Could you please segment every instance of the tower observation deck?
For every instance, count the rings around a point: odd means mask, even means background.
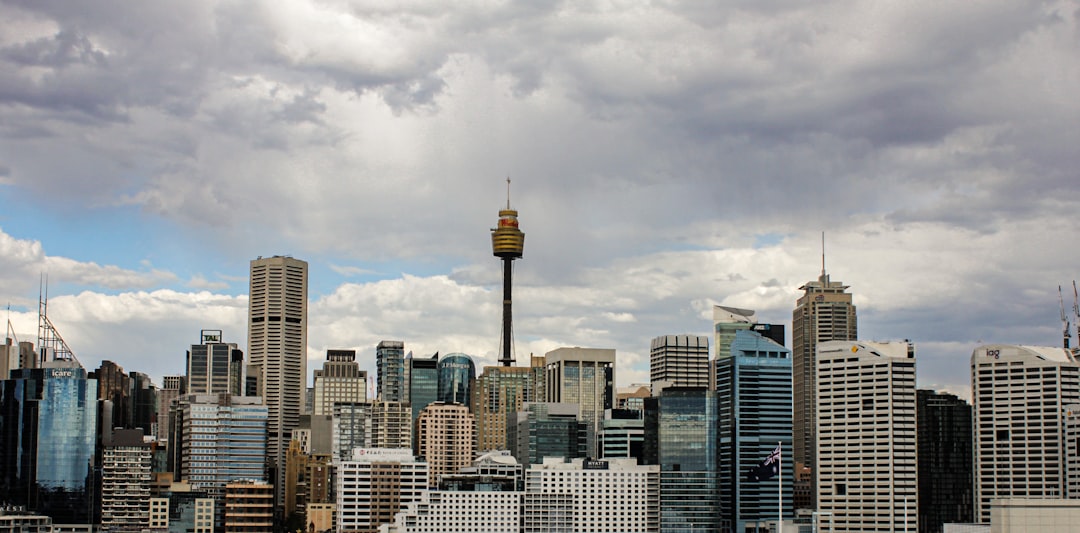
[[[512,366],[514,362],[512,341],[512,261],[523,256],[524,233],[520,230],[517,216],[518,212],[510,208],[509,191],[510,180],[507,179],[507,207],[499,212],[498,226],[491,230],[493,251],[494,256],[501,258],[503,262],[503,307],[501,352],[499,362],[504,366]]]

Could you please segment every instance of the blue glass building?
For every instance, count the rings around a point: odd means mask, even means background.
[[[86,524],[96,522],[97,506],[95,501],[93,466],[95,454],[97,422],[97,380],[87,378],[85,370],[75,361],[57,360],[45,363],[44,368],[12,370],[10,379],[3,381],[0,403],[0,500],[17,505],[25,505],[29,509],[50,517],[58,524]]]
[[[793,517],[792,492],[794,477],[792,473],[792,362],[790,350],[755,331],[739,330],[735,335],[729,355],[718,357],[716,363],[716,380],[719,415],[719,452],[721,531],[745,532],[766,531],[765,522],[777,520],[782,502],[784,518]],[[764,481],[748,481],[747,474],[776,449],[777,445],[781,446],[781,475]],[[778,485],[781,478],[783,482],[782,497]]]
[[[437,352],[429,358],[414,358],[409,360],[410,368],[409,393],[408,395],[412,410],[412,421],[414,425],[420,413],[424,408],[438,400],[439,394],[439,356]]]
[[[475,381],[476,377],[475,365],[471,357],[462,353],[453,353],[442,357],[438,364],[438,401],[450,404],[456,404],[469,405],[472,385]]]
[[[717,451],[717,431],[718,413],[715,393],[705,388],[667,387],[659,395],[645,400],[645,432],[644,453],[647,464],[660,464],[661,530],[667,532],[717,531],[719,526]]]

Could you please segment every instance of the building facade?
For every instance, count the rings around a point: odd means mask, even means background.
[[[971,404],[951,394],[919,389],[917,393],[918,485],[918,530],[922,533],[942,533],[944,523],[971,523],[974,516],[972,414]]]
[[[971,358],[974,430],[975,498],[975,522],[990,522],[992,500],[1006,498],[1056,498],[1066,494],[1064,406],[1080,402],[1080,366],[1070,351],[1060,348],[993,344],[980,346],[973,351]]]
[[[790,457],[792,430],[791,350],[749,329],[738,331],[731,341],[729,355],[717,357],[716,390],[719,415],[719,453],[721,529],[742,533],[778,519],[778,489],[784,490],[780,503],[786,520],[794,516],[792,496],[794,476]],[[781,450],[780,476],[766,481],[749,481],[746,474],[779,446]]]
[[[284,499],[283,480],[286,450],[293,430],[299,427],[300,416],[304,409],[307,375],[307,347],[308,263],[289,257],[275,256],[251,261],[250,266],[248,329],[249,373],[254,372],[254,387],[257,396],[265,400],[267,408],[267,452],[271,474],[269,482],[276,486],[275,503],[279,508]]]
[[[666,382],[678,387],[709,387],[709,336],[689,335],[666,335],[653,338],[650,347],[650,379],[652,383]]]
[[[129,429],[115,432],[111,444],[105,447],[102,454],[101,519],[102,531],[139,531],[149,526],[152,471],[152,457],[151,444],[144,441],[142,430]]]
[[[591,460],[581,459],[567,460],[552,456],[526,470],[526,491],[522,510],[523,532],[532,533],[563,531],[605,533],[623,533],[667,531],[681,531],[663,526],[660,518],[661,508],[660,473],[657,466],[640,466],[632,459]]]
[[[335,403],[332,425],[333,439],[332,449],[336,460],[349,460],[356,448],[388,448],[392,449],[413,448],[413,429],[410,406],[401,402],[390,402],[376,401],[371,403]]]
[[[414,358],[407,359],[409,372],[408,389],[408,402],[412,409],[411,419],[414,424],[423,409],[438,400],[439,390],[439,356],[437,352],[430,357]]]
[[[579,418],[580,409],[574,404],[539,402],[526,402],[522,411],[511,414],[507,431],[509,448],[518,462],[527,468],[533,464],[542,464],[544,457],[583,458],[588,456],[587,447],[588,424]]]
[[[222,343],[222,330],[200,330],[200,343],[191,345],[186,357],[186,380],[189,394],[213,394],[226,393],[236,395],[241,395],[241,378],[238,374],[242,372],[243,364],[243,355],[235,343]]]
[[[798,289],[805,292],[798,300],[792,316],[792,344],[794,400],[793,431],[793,456],[797,467],[802,466],[810,469],[812,481],[816,477],[815,418],[817,396],[814,388],[816,381],[816,351],[819,344],[828,341],[848,341],[857,339],[857,316],[851,293],[847,292],[848,287],[841,282],[832,281],[822,265],[822,273],[816,281],[809,281]],[[815,507],[815,501],[810,501],[811,507]],[[811,490],[812,497],[817,493]]]
[[[400,402],[405,400],[404,381],[404,341],[383,340],[377,345],[376,352],[377,387],[377,399],[390,402]]]
[[[507,449],[507,421],[510,414],[520,411],[525,403],[540,401],[544,394],[544,358],[533,356],[530,367],[504,366],[486,366],[476,382],[471,395],[471,410],[477,421],[477,447],[480,452]]]
[[[359,365],[356,361],[356,350],[327,350],[326,359],[322,369],[314,371],[314,379],[313,396],[314,400],[313,415],[333,415],[333,405],[338,402],[355,403],[362,403],[367,401],[367,372],[359,369]]]
[[[818,393],[817,436],[818,463],[816,488],[819,514],[827,513],[837,531],[891,532],[916,531],[918,514],[915,362],[914,349],[910,342],[831,341],[817,345],[817,389]]]
[[[335,490],[339,532],[376,533],[380,525],[392,523],[396,514],[407,508],[410,503],[420,501],[423,494],[427,491],[428,479],[427,463],[415,460],[411,448],[387,449],[361,448],[354,451],[350,460],[336,463]]]
[[[462,353],[454,353],[442,356],[438,363],[438,401],[449,404],[454,403],[469,406],[472,387],[476,379],[475,364],[470,356]]]
[[[429,475],[428,486],[432,488],[437,487],[441,476],[455,474],[461,469],[470,466],[475,456],[475,420],[466,405],[437,402],[425,407],[417,420],[417,440],[418,444],[417,455],[427,462]]]
[[[548,352],[545,356],[545,374],[546,402],[578,404],[580,419],[587,423],[588,435],[587,455],[594,457],[599,456],[598,436],[602,427],[604,411],[613,408],[615,393],[615,365],[616,353],[614,349],[602,349],[571,347],[564,347]]]

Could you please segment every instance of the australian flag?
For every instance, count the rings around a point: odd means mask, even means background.
[[[781,449],[779,444],[774,451],[770,454],[756,467],[752,467],[748,473],[748,481],[761,481],[770,479],[779,474],[780,467]]]

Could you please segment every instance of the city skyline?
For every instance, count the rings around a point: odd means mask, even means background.
[[[740,7],[475,6],[346,8],[299,2],[257,7],[147,6],[11,5],[0,5],[0,65],[11,75],[0,91],[0,294],[22,340],[34,340],[39,274],[50,278],[50,317],[88,369],[104,358],[155,377],[180,373],[193,331],[220,328],[227,339],[244,342],[248,261],[260,255],[291,255],[311,264],[308,362],[314,369],[327,349],[357,349],[361,368],[373,372],[374,346],[383,339],[401,339],[416,355],[460,352],[474,356],[479,370],[498,359],[500,264],[491,255],[489,230],[505,200],[504,179],[513,179],[513,202],[529,235],[529,252],[514,264],[514,336],[518,363],[561,346],[607,347],[618,352],[619,385],[648,381],[649,339],[663,334],[711,335],[712,304],[757,310],[760,322],[788,325],[799,287],[820,272],[820,231],[826,231],[829,273],[852,288],[862,340],[913,340],[920,355],[919,386],[947,389],[969,399],[968,356],[982,342],[1061,345],[1056,285],[1063,285],[1068,310],[1080,253],[1068,244],[1080,236],[1077,140],[1077,28],[1069,3],[889,5],[870,3]]]

